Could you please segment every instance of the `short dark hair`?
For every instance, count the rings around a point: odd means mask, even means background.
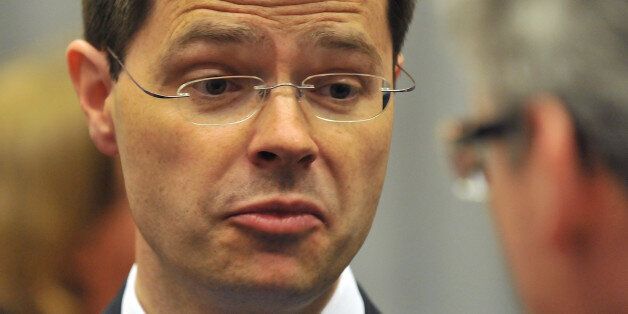
[[[393,61],[396,65],[396,56],[401,52],[407,31],[412,20],[416,0],[388,0],[388,22],[393,44]]]
[[[82,0],[84,31],[84,36],[87,41],[96,48],[104,51],[107,47],[113,50],[120,58],[124,58],[127,46],[145,21],[152,7],[152,0]],[[113,79],[116,79],[121,69],[119,64],[109,55],[110,72]]]
[[[111,48],[123,61],[128,44],[145,21],[152,7],[152,0],[82,0],[84,29],[84,38],[97,49],[103,50],[107,47]],[[393,56],[397,55],[401,49],[412,18],[416,0],[388,0],[388,22],[393,44]],[[121,69],[119,65],[109,56],[110,71],[112,78],[116,79]],[[396,57],[392,62],[396,63]]]

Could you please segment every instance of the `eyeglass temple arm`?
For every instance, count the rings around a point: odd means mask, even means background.
[[[499,137],[503,136],[517,129],[517,123],[516,116],[507,116],[499,120],[485,124],[481,124],[463,131],[455,142],[462,145],[472,143],[476,141]]]
[[[188,97],[187,95],[164,95],[153,92],[146,89],[142,86],[140,85],[126,68],[124,64],[118,56],[108,47],[106,49],[108,52],[116,61],[127,74],[131,81],[141,90],[145,93],[153,97],[163,99],[172,99]]]
[[[415,80],[410,73],[405,70],[402,66],[398,65],[396,66],[409,78],[412,83],[413,84],[409,87],[401,89],[382,88],[382,91],[387,92],[409,92],[413,91],[416,87],[416,83]]]

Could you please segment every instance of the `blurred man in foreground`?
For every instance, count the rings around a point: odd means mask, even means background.
[[[459,125],[452,156],[464,196],[476,198],[483,193],[483,177],[488,184],[488,196],[519,291],[528,310],[537,313],[613,313],[628,312],[628,18],[628,1],[609,0],[593,1],[566,0],[538,1],[503,0],[481,0],[477,1],[460,1],[449,8],[450,20],[472,62],[473,83],[477,104],[474,118]]]

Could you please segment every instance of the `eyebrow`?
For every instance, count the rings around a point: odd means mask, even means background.
[[[310,34],[310,38],[314,41],[315,46],[318,46],[329,49],[341,50],[358,53],[365,55],[369,58],[373,66],[378,67],[382,67],[382,59],[374,45],[370,43],[362,33],[341,31],[327,28],[315,30]]]
[[[185,28],[187,29],[171,41],[174,42],[170,45],[160,59],[160,64],[168,64],[173,58],[177,52],[194,43],[205,43],[217,45],[224,44],[233,44],[258,43],[262,41],[263,35],[250,27],[243,25],[229,24],[212,21],[194,22]]]
[[[157,64],[164,65],[170,64],[175,59],[178,52],[195,43],[204,43],[216,45],[235,44],[258,44],[264,41],[265,36],[262,33],[247,25],[241,24],[233,24],[214,21],[198,21],[185,27],[184,31],[173,39]],[[322,47],[328,49],[341,50],[365,55],[369,59],[368,66],[371,68],[381,70],[383,66],[381,57],[374,45],[370,43],[364,34],[355,31],[339,30],[331,28],[314,29],[309,35],[301,39],[301,44],[304,45],[313,42],[315,46]]]

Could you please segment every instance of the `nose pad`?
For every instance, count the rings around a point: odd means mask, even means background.
[[[296,106],[303,114],[305,109],[302,105],[302,101],[304,96],[303,87],[292,83],[286,82],[288,83],[281,83],[271,86],[264,86],[259,88],[260,100],[261,104],[261,108],[267,107],[270,102],[274,101],[273,96],[277,99],[285,99],[288,104],[292,98],[296,99]],[[281,90],[280,87],[293,87],[291,88]],[[294,89],[294,92],[289,91]],[[287,104],[282,104],[283,107]],[[277,92],[273,90],[278,89]]]
[[[300,101],[302,98],[304,94],[302,90],[303,87],[295,84],[293,83],[288,82],[284,83],[280,83],[272,86],[264,87],[259,87],[260,92],[260,96],[262,96],[264,100],[271,96],[270,95],[272,91],[273,90],[282,87],[292,87],[296,90],[295,93],[296,98]]]
[[[264,89],[265,112],[258,117],[257,128],[249,146],[248,155],[251,161],[259,167],[279,167],[283,168],[296,166],[307,167],[315,161],[318,155],[318,147],[311,136],[309,125],[299,106],[294,101],[298,102],[303,95],[302,91],[295,85],[290,83],[283,83]],[[296,91],[293,93],[286,91],[278,95],[270,95],[270,90],[284,86],[296,87]]]

